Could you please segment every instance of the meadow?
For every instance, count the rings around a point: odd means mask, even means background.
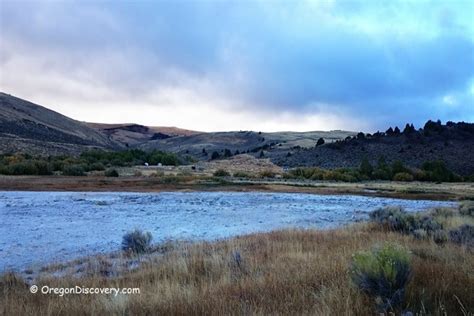
[[[404,287],[404,298],[401,304],[386,309],[387,313],[411,313],[421,315],[471,315],[474,310],[474,282],[472,232],[469,239],[456,240],[452,232],[466,225],[473,227],[473,205],[468,203],[459,209],[438,209],[426,214],[421,214],[399,226],[392,225],[393,216],[386,222],[379,216],[368,222],[328,231],[308,230],[284,230],[246,235],[220,241],[162,245],[153,247],[160,254],[136,268],[111,278],[106,271],[114,268],[105,257],[85,271],[81,277],[65,276],[59,278],[46,274],[34,282],[39,286],[46,285],[53,287],[127,287],[140,288],[140,294],[120,295],[66,295],[62,297],[55,295],[31,294],[28,289],[29,285],[17,275],[8,273],[0,278],[0,313],[7,315],[56,315],[60,314],[97,315],[109,314],[120,315],[189,315],[256,314],[290,315],[303,314],[326,315],[370,315],[379,311],[380,297],[361,290],[353,280],[354,257],[360,254],[373,254],[373,249],[393,245],[407,254],[410,275]],[[439,239],[429,230],[434,226],[423,226],[428,221],[436,221],[448,237]],[[413,228],[421,228],[428,233],[422,236],[415,234]]]

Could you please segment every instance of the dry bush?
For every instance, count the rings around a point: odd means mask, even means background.
[[[174,247],[139,269],[116,277],[106,277],[99,274],[81,277],[45,278],[35,281],[39,285],[70,287],[79,284],[86,286],[140,287],[141,294],[115,297],[103,295],[71,295],[60,297],[53,295],[29,294],[27,285],[10,275],[0,277],[0,314],[11,315],[103,314],[138,315],[198,315],[269,314],[292,315],[308,314],[321,315],[374,315],[375,307],[371,299],[350,284],[350,266],[353,254],[359,251],[366,251],[377,245],[387,242],[401,245],[412,252],[411,266],[413,278],[406,289],[405,302],[401,308],[416,313],[439,315],[455,315],[474,310],[474,303],[471,299],[474,292],[474,275],[472,271],[473,253],[450,242],[441,247],[428,240],[416,240],[412,237],[392,232],[383,232],[372,224],[366,224],[332,231],[289,230],[249,235],[211,243],[205,242]]]
[[[136,230],[126,233],[123,237],[122,244],[122,250],[128,251],[139,254],[140,253],[144,253],[148,251],[151,245],[152,238],[152,234],[149,232],[144,232],[138,229],[134,229]]]
[[[226,177],[230,176],[230,173],[227,171],[223,169],[220,169],[216,170],[213,174],[214,176],[219,177]]]

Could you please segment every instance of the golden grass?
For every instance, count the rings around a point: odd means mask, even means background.
[[[368,249],[379,243],[390,242],[401,244],[412,251],[413,278],[407,289],[405,308],[415,313],[441,315],[456,315],[474,311],[472,296],[474,292],[474,252],[449,243],[439,246],[428,240],[422,241],[395,233],[381,231],[368,224],[330,231],[300,230],[289,230],[249,235],[212,243],[206,242],[177,246],[135,271],[113,278],[106,278],[97,273],[80,278],[66,277],[60,278],[44,277],[36,282],[37,286],[46,285],[53,287],[72,287],[76,285],[91,287],[140,287],[141,295],[69,295],[61,297],[55,295],[29,294],[28,285],[12,274],[3,275],[0,279],[0,312],[5,315],[71,315],[82,314],[103,315],[107,314],[126,315],[198,315],[247,314],[298,315],[302,314],[323,315],[367,315],[374,314],[373,302],[351,285],[349,274],[350,257],[357,251]],[[236,252],[240,252],[241,260],[240,264],[233,257]]]

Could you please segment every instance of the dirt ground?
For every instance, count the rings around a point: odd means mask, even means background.
[[[155,174],[155,173],[167,175],[185,175],[206,176],[210,176],[217,170],[221,169],[233,174],[238,172],[250,175],[258,175],[263,172],[270,172],[274,174],[281,174],[284,172],[283,168],[276,165],[271,162],[270,159],[258,159],[250,155],[244,154],[242,155],[234,156],[228,159],[221,160],[201,161],[195,163],[195,164],[176,166],[138,166],[123,168],[119,170],[120,175],[131,176],[136,175],[137,172],[145,176],[149,176]]]
[[[192,176],[170,177],[168,181],[162,177],[132,176],[126,176],[115,178],[96,176],[73,177],[67,176],[0,176],[0,190],[11,191],[15,190],[38,191],[115,191],[138,192],[187,191],[233,191],[294,192],[318,194],[348,194],[416,199],[455,200],[474,199],[474,183],[426,183],[416,182],[406,183],[400,182],[378,181],[351,183],[320,181],[268,180],[246,180],[231,178],[220,179],[209,177]]]

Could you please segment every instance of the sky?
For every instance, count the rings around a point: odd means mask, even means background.
[[[44,1],[0,0],[0,91],[26,99],[82,121],[113,123],[136,123],[155,126],[174,126],[203,131],[246,130],[271,131],[351,130],[370,132],[409,122],[420,128],[428,119],[474,122],[474,1],[378,1],[374,0],[364,1],[203,1]]]

